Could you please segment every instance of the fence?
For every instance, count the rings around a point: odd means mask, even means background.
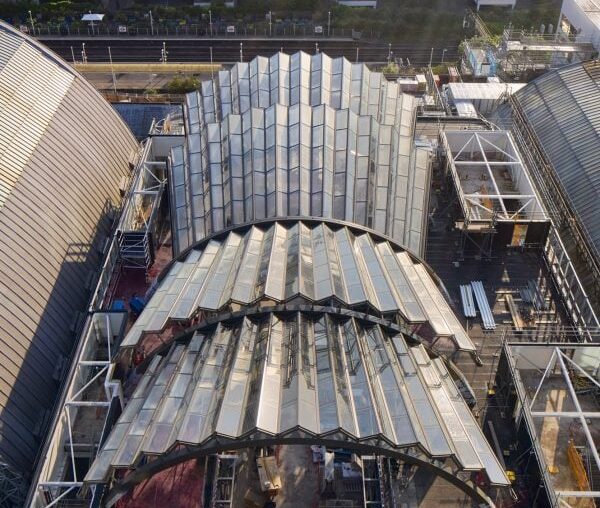
[[[227,37],[233,38],[240,37],[275,38],[279,37],[314,38],[320,39],[327,38],[359,39],[363,37],[373,39],[380,39],[380,32],[371,30],[367,31],[358,31],[352,28],[328,28],[326,24],[300,23],[285,22],[268,24],[268,22],[255,23],[223,22],[216,23],[180,24],[176,22],[168,23],[121,24],[115,23],[107,23],[83,24],[78,22],[73,24],[41,23],[35,23],[32,30],[31,25],[20,25],[16,27],[26,33],[39,37],[121,37],[126,38],[138,36],[143,37]]]

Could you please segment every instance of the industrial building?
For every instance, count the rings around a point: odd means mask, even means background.
[[[600,338],[593,288],[596,281],[593,191],[598,150],[594,95],[598,64],[591,61],[552,72],[509,94],[505,90],[476,102],[458,84],[431,101],[401,91],[400,84],[361,64],[317,53],[276,54],[231,66],[186,96],[182,108],[169,106],[137,112],[133,105],[119,105],[119,112],[142,140],[140,144],[115,112],[57,57],[2,24],[4,58],[0,78],[24,94],[30,65],[46,65],[84,90],[69,99],[98,109],[105,128],[92,139],[83,137],[91,122],[77,127],[80,137],[41,130],[0,212],[0,223],[12,227],[0,244],[12,256],[14,277],[32,278],[16,262],[27,257],[35,268],[35,229],[13,232],[21,217],[2,215],[16,195],[49,164],[31,165],[37,151],[66,145],[64,153],[93,154],[106,166],[85,166],[89,181],[72,177],[84,169],[63,164],[73,185],[72,212],[100,222],[94,203],[114,199],[119,208],[106,241],[84,244],[102,263],[99,271],[79,278],[69,275],[74,287],[40,297],[64,307],[45,328],[67,315],[64,349],[76,345],[63,375],[54,373],[58,360],[39,360],[27,384],[31,397],[46,396],[53,375],[64,383],[54,411],[48,409],[48,430],[37,441],[28,466],[15,463],[15,438],[27,439],[33,427],[15,426],[15,436],[2,430],[1,506],[212,506],[348,507],[421,506],[592,506],[600,462],[595,444],[599,361],[594,343]],[[20,299],[0,304],[4,328],[31,309],[15,287],[31,288],[25,282],[7,287]],[[23,210],[48,200],[47,210],[60,206],[55,194],[24,195]],[[30,356],[35,356],[34,334],[13,339]],[[460,117],[445,102],[449,97],[464,105],[476,113]],[[574,174],[587,175],[589,192],[581,192]],[[48,109],[32,110],[29,119],[46,118]],[[4,99],[8,107],[21,104],[15,92]],[[95,189],[97,173],[112,192]],[[42,406],[19,396],[24,409]],[[55,228],[70,234],[75,221]],[[60,253],[60,241],[44,246]],[[12,144],[16,153],[30,138]],[[87,233],[87,222],[74,228]]]
[[[52,416],[61,381],[69,367],[72,350],[85,319],[85,307],[102,258],[102,250],[119,206],[121,179],[128,175],[137,150],[137,143],[126,126],[96,90],[66,64],[42,46],[5,24],[0,24],[0,114],[2,118],[0,133],[0,425],[0,498],[24,495],[20,486],[30,475]]]

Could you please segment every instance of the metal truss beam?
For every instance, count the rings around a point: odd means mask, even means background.
[[[394,457],[411,464],[425,469],[439,476],[460,489],[473,499],[488,507],[495,507],[493,501],[472,480],[464,480],[460,478],[462,470],[453,464],[452,460],[431,459],[414,447],[400,451],[393,451],[382,445],[376,446],[365,443],[356,443],[345,440],[304,438],[293,437],[263,438],[256,439],[252,436],[242,441],[234,441],[223,438],[223,443],[213,443],[200,447],[190,447],[177,449],[165,455],[160,456],[138,467],[121,480],[113,483],[104,500],[106,506],[111,507],[123,496],[138,484],[159,472],[189,460],[217,453],[221,450],[233,450],[251,447],[273,446],[283,444],[291,445],[295,444],[306,445],[311,445],[315,444],[332,447],[343,447],[365,455],[372,454]]]

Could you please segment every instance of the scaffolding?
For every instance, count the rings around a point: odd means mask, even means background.
[[[361,456],[363,470],[362,475],[364,502],[364,508],[383,508],[385,496],[383,491],[382,478],[383,478],[381,457],[377,456]]]
[[[475,77],[499,76],[508,82],[520,77],[527,78],[533,73],[541,73],[573,63],[590,60],[596,53],[591,38],[579,37],[567,34],[558,29],[555,33],[544,33],[545,27],[541,28],[539,32],[513,28],[510,24],[503,32],[501,40],[497,44],[485,23],[476,12],[468,11],[463,22],[464,27],[471,26],[479,36],[462,42],[463,53],[461,64],[463,73],[472,73]]]
[[[77,463],[81,458],[86,459],[91,463],[100,447],[103,437],[106,417],[111,406],[116,403],[120,409],[124,407],[123,393],[120,381],[113,378],[116,363],[112,363],[114,351],[123,335],[127,319],[127,312],[111,311],[92,314],[86,323],[82,339],[82,346],[76,361],[69,376],[72,381],[62,403],[62,408],[56,418],[56,428],[46,454],[54,459],[46,462],[36,486],[34,497],[39,501],[34,504],[48,507],[56,506],[63,500],[75,498],[82,495],[83,480]]]
[[[11,508],[22,505],[26,495],[27,483],[22,475],[14,470],[11,466],[5,463],[0,463],[0,508]]]
[[[543,345],[528,343],[505,343],[505,349],[518,399],[514,415],[517,425],[522,418],[526,422],[533,448],[537,457],[545,489],[552,506],[594,507],[593,498],[600,498],[600,485],[592,480],[600,474],[600,457],[595,437],[599,429],[600,409],[598,405],[600,390],[598,378],[600,367],[600,345],[568,344]],[[562,423],[578,430],[565,433],[557,422]],[[568,470],[569,474],[558,474],[561,468]],[[547,438],[555,433],[556,440]],[[574,434],[580,443],[576,446]]]
[[[215,456],[216,464],[211,503],[211,508],[232,508],[234,501],[234,488],[236,476],[236,465],[238,460],[238,456],[234,454],[219,453]]]
[[[534,244],[542,245],[545,240],[549,224],[549,220],[539,200],[517,149],[508,131],[446,131],[441,134],[441,141],[446,157],[446,172],[453,182],[461,208],[461,218],[455,225],[463,234],[462,250],[465,240],[469,240],[476,245],[483,256],[491,258],[494,235],[502,228],[507,244],[516,247]]]
[[[502,42],[495,51],[495,57],[499,63],[499,70],[501,75],[507,78],[519,77],[528,72],[543,72],[573,63],[585,61],[593,57],[595,50],[590,41],[574,40],[566,37],[558,32],[554,34],[531,33],[526,31],[507,28],[503,33]]]
[[[146,141],[143,151],[139,171],[128,195],[118,227],[118,231],[120,258],[124,267],[148,269],[154,261],[154,244],[156,233],[157,217],[163,192],[166,184],[166,161],[152,160],[151,151],[152,142]]]

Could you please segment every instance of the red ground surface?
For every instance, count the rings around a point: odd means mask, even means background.
[[[204,462],[193,459],[158,473],[153,476],[148,480],[140,484],[129,494],[116,503],[117,508],[202,508],[202,495],[204,484]]]

